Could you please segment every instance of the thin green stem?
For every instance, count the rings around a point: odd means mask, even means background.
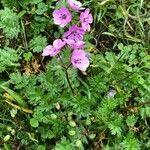
[[[22,20],[21,19],[21,24],[23,32],[24,42],[25,49],[28,50],[27,38],[26,37],[25,28]]]
[[[60,62],[61,62],[64,69],[65,69],[65,73],[68,84],[73,95],[75,95],[74,90],[71,84],[69,77],[68,70],[71,65],[71,62],[67,67],[65,64],[63,60],[59,54],[58,55],[58,56],[60,60]]]
[[[59,54],[58,53],[58,58],[59,58],[61,63],[64,69],[65,68],[66,69],[67,68],[63,60]]]
[[[74,90],[72,87],[69,77],[67,69],[65,71],[66,78],[69,86],[73,95],[75,95]]]
[[[71,65],[71,63],[66,67],[67,71]]]

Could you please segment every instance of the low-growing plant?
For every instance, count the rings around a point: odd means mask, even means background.
[[[0,14],[0,86],[0,149],[9,150],[15,149],[38,150],[116,150],[146,150],[150,148],[149,130],[150,110],[150,77],[149,70],[150,66],[149,47],[149,27],[148,29],[149,21],[149,2],[143,1],[126,1],[103,0],[97,1],[93,0],[89,1],[63,0],[55,0],[49,1],[35,0],[31,1],[27,0],[22,1],[14,0],[2,0]]]

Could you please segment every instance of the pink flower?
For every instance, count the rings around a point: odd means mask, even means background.
[[[76,41],[69,39],[66,40],[65,38],[64,40],[71,48],[76,49],[83,49],[85,46],[85,42],[81,41],[74,42]]]
[[[73,48],[83,48],[84,46],[84,42],[81,40],[83,40],[83,36],[85,32],[82,28],[75,25],[71,26],[67,32],[65,32],[63,37],[65,42]]]
[[[65,42],[60,39],[56,39],[53,43],[53,45],[49,45],[45,48],[43,50],[42,56],[51,56],[51,57],[55,56],[60,52],[61,48],[65,46],[66,42]]]
[[[59,27],[64,27],[65,26],[72,20],[72,16],[68,9],[66,7],[62,7],[58,10],[56,10],[53,12],[54,22],[56,24],[61,26]]]
[[[72,54],[71,61],[72,65],[76,68],[77,68],[82,71],[86,71],[86,70],[89,65],[89,60],[86,56],[86,52],[82,50],[74,50]]]
[[[71,8],[75,11],[78,11],[84,8],[80,7],[82,6],[82,3],[78,1],[74,0],[67,0],[68,3]]]
[[[89,9],[86,9],[85,11],[80,14],[80,19],[82,27],[84,30],[85,31],[90,31],[90,25],[93,21],[93,18],[91,14]]]

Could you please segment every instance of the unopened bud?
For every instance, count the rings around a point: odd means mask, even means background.
[[[10,139],[10,135],[6,135],[4,138],[5,143],[6,142]]]
[[[81,147],[82,143],[81,140],[77,140],[76,142],[76,146],[79,147]]]
[[[57,115],[53,114],[51,114],[51,118],[54,119],[58,118],[57,117]]]
[[[77,124],[73,121],[69,121],[69,125],[72,127],[75,127],[76,125]]]
[[[70,130],[69,133],[69,135],[73,136],[77,133],[73,130]]]

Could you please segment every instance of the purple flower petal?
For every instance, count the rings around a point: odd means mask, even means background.
[[[65,42],[66,40],[66,42],[71,48],[76,49],[83,49],[85,46],[85,42],[81,41],[74,42],[76,41],[69,39],[64,39]]]
[[[65,42],[60,39],[56,39],[53,43],[53,45],[49,45],[45,48],[44,49],[42,55],[43,56],[49,56],[53,57],[57,55],[61,50],[61,48],[63,48],[65,46],[66,42]]]
[[[51,53],[51,49],[54,47],[51,45],[49,45],[43,49],[42,57],[43,56],[49,56]]]
[[[74,50],[72,54],[71,61],[72,65],[76,68],[77,68],[82,71],[86,71],[86,70],[89,65],[89,60],[86,56],[86,54],[84,50]]]
[[[75,25],[73,27],[72,25],[66,33],[65,31],[63,38],[67,40],[74,40],[75,42],[80,41],[84,40],[83,39],[83,34],[84,36],[85,32],[82,28]]]
[[[71,22],[72,18],[72,16],[68,9],[66,7],[62,7],[58,10],[55,10],[53,13],[54,23],[58,25],[60,25],[60,27],[64,27],[65,26],[70,22]]]
[[[90,25],[93,21],[93,18],[91,14],[90,15],[90,11],[91,10],[87,9],[85,11],[80,14],[80,19],[81,25],[85,32],[86,31],[90,31]]]
[[[67,1],[69,5],[73,10],[78,12],[80,10],[85,8],[82,7],[82,3],[78,1],[74,0],[67,0]]]
[[[54,46],[51,50],[50,56],[53,57],[57,55],[60,51],[60,49],[55,49]]]
[[[53,47],[57,49],[60,49],[65,46],[66,42],[61,40],[62,39],[56,39],[53,43]]]
[[[44,49],[42,55],[43,56],[51,56],[52,57],[57,55],[60,51],[60,49],[56,49],[51,45],[49,45],[45,48]]]

